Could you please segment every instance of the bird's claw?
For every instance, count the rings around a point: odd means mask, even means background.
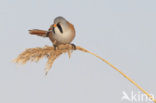
[[[72,47],[75,51],[76,49],[76,45],[75,44],[71,44]]]

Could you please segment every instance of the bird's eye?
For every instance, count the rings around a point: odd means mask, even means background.
[[[57,26],[61,33],[63,33],[63,30],[59,22],[57,25]]]

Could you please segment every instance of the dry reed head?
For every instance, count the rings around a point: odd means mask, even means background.
[[[46,57],[48,58],[48,60],[46,64],[46,74],[47,74],[55,60],[62,54],[64,53],[68,53],[69,57],[70,57],[73,50],[74,50],[72,46],[73,45],[67,44],[65,45],[59,45],[57,49],[55,50],[54,51],[54,47],[50,46],[46,46],[42,48],[33,48],[27,49],[18,56],[14,61],[16,63],[20,64],[24,64],[29,61],[38,62],[41,58]],[[76,45],[76,50],[81,50],[79,51],[87,52],[87,50],[81,47],[77,46]]]
[[[31,48],[26,50],[19,55],[14,61],[14,62],[24,64],[28,61],[30,60],[31,61],[36,61],[36,62],[40,60],[41,58],[45,57],[49,58],[48,59],[46,66],[46,75],[50,69],[52,66],[52,65],[56,59],[57,58],[62,54],[64,53],[68,53],[69,56],[69,58],[73,49],[72,45],[68,44],[65,45],[60,45],[57,50],[53,50],[55,49],[51,46],[46,46],[42,48]],[[155,99],[142,88],[135,82],[130,78],[118,69],[110,63],[101,57],[81,47],[77,46],[76,45],[76,50],[78,50],[89,53],[95,56],[100,59],[106,63],[110,66],[117,71],[126,78],[139,89],[144,93],[152,100],[153,100],[154,103],[156,103],[156,99]]]

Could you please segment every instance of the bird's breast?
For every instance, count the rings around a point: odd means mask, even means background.
[[[64,30],[62,34],[58,29],[59,28],[55,28],[55,33],[53,33],[53,38],[58,42],[62,44],[64,44],[71,43],[75,36],[75,31],[70,30],[70,29],[65,31]]]

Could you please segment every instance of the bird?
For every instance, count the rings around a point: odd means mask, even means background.
[[[49,38],[51,41],[53,45],[55,50],[56,50],[57,47],[62,44],[71,44],[73,48],[73,49],[77,49],[76,48],[75,44],[71,43],[75,37],[76,32],[75,31],[74,25],[72,24],[67,20],[63,17],[61,16],[59,16],[55,18],[53,22],[53,23],[48,30],[48,31],[39,30],[37,29],[29,30],[29,33],[32,34],[44,37],[49,37]],[[36,32],[33,31],[37,30],[36,31]]]

